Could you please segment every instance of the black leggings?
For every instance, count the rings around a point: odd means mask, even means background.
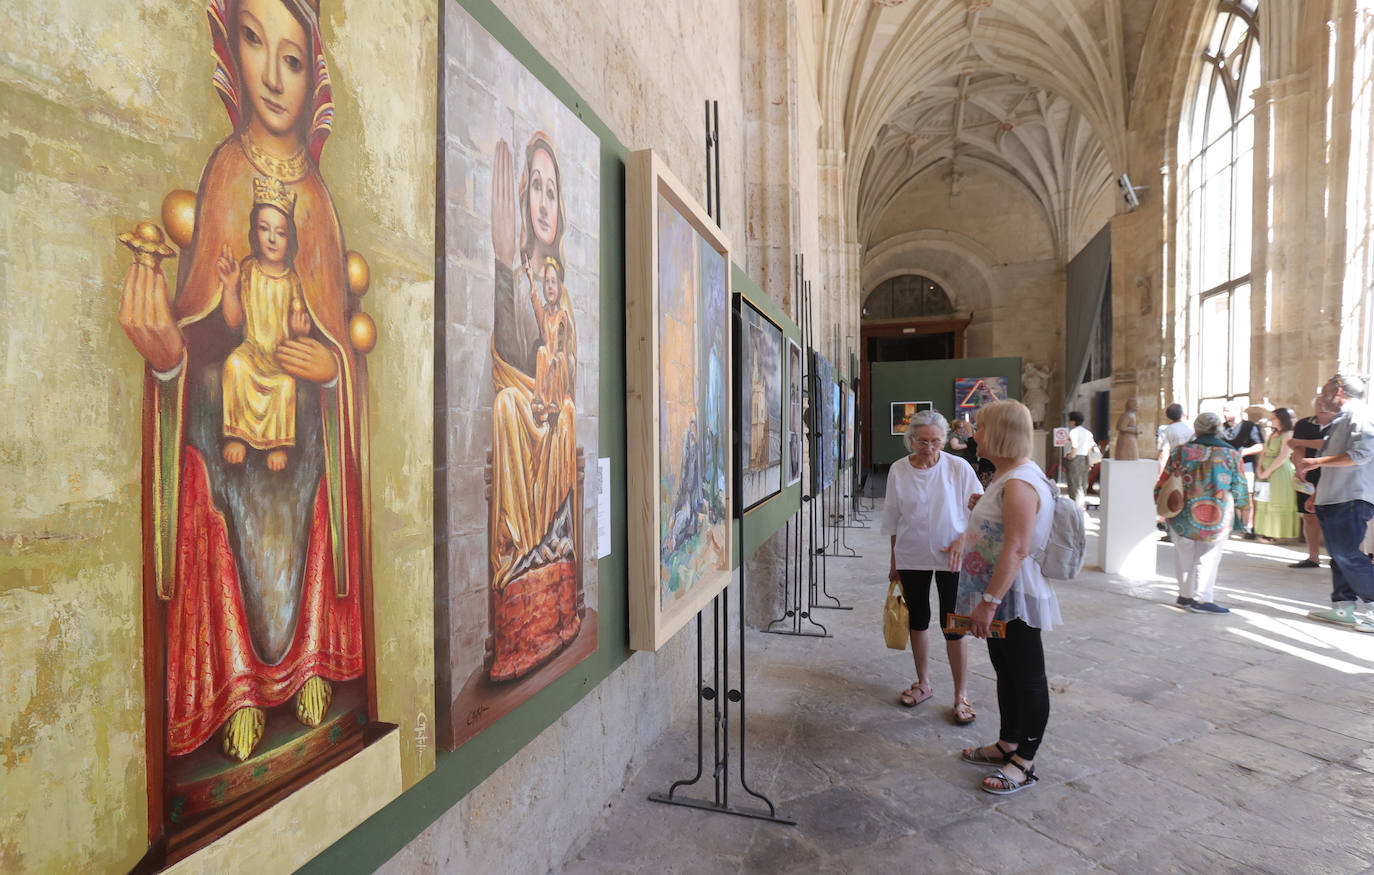
[[[929,591],[932,573],[935,580],[940,611],[940,629],[945,628],[947,616],[954,611],[960,572],[899,569],[900,583],[909,613],[909,629],[916,631],[928,630],[931,618]],[[964,635],[957,633],[945,633],[945,640],[960,640]]]
[[[1041,630],[1016,619],[1007,623],[1007,637],[1003,639],[988,638],[988,652],[997,677],[997,691],[1001,722],[999,739],[1017,744],[1017,754],[1027,760],[1033,759],[1038,749],[1049,717],[1050,705],[1041,634]]]

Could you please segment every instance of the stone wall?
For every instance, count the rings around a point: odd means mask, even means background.
[[[1344,0],[1333,5],[1261,3],[1261,86],[1256,92],[1256,145],[1252,260],[1251,399],[1295,408],[1305,415],[1316,386],[1337,369],[1369,370],[1370,275],[1363,253],[1372,223],[1367,199],[1370,105],[1367,95],[1371,46],[1357,42],[1368,26],[1371,11],[1363,0]],[[1128,170],[1135,185],[1149,186],[1137,211],[1119,214],[1113,222],[1114,364],[1112,402],[1114,420],[1131,394],[1141,401],[1142,453],[1153,447],[1155,426],[1164,424],[1163,407],[1174,400],[1185,404],[1191,417],[1198,411],[1190,380],[1188,275],[1179,223],[1183,210],[1179,128],[1191,109],[1197,74],[1197,56],[1215,20],[1213,7],[1184,0],[1161,0],[1155,8],[1131,97]]]
[[[676,0],[661,4],[625,4],[601,0],[559,4],[498,0],[497,6],[629,149],[654,148],[703,206],[706,202],[703,142],[703,100],[720,100],[722,223],[735,260],[773,297],[792,313],[790,262],[804,231],[801,166],[814,169],[815,158],[804,158],[796,115],[764,95],[797,95],[795,12],[790,5],[767,0],[741,4],[720,0]],[[696,636],[689,626],[657,653],[638,652],[393,858],[385,871],[543,871],[573,853],[599,818],[603,801],[619,791],[666,729],[687,718],[694,684]],[[750,592],[775,592],[774,566],[751,568]],[[726,595],[734,606],[739,598],[733,585]],[[745,38],[749,34],[767,33],[769,40]]]

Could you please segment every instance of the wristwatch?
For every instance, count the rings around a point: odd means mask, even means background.
[[[995,605],[1000,605],[1003,601],[999,598],[995,598],[985,591],[981,594],[982,602]]]

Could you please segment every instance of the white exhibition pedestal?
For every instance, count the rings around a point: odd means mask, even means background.
[[[1158,536],[1153,488],[1158,478],[1158,463],[1153,460],[1124,461],[1107,459],[1101,463],[1099,529],[1099,562],[1105,572],[1133,579],[1144,579],[1154,576],[1156,569],[1156,548]]]
[[[1032,435],[1032,449],[1031,458],[1040,467],[1042,471],[1047,471],[1046,462],[1047,432],[1042,429],[1034,429]]]

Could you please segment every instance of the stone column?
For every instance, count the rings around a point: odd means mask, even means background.
[[[746,214],[743,261],[747,273],[795,319],[799,319],[799,299],[794,290],[794,256],[799,250],[800,225],[797,40],[796,0],[743,0],[740,6],[743,58],[741,87],[744,94],[745,136],[743,166],[746,178]],[[749,559],[745,622],[759,629],[783,613],[784,554],[781,533],[769,540]],[[821,277],[819,253],[809,254],[808,274]],[[818,323],[818,335],[829,330],[825,323]]]
[[[1264,84],[1256,91],[1255,187],[1253,203],[1251,397],[1278,405],[1304,407],[1317,383],[1336,368],[1341,329],[1339,292],[1325,276],[1328,208],[1326,198],[1329,184],[1325,127],[1325,34],[1322,4],[1302,4],[1289,0],[1261,4]]]

